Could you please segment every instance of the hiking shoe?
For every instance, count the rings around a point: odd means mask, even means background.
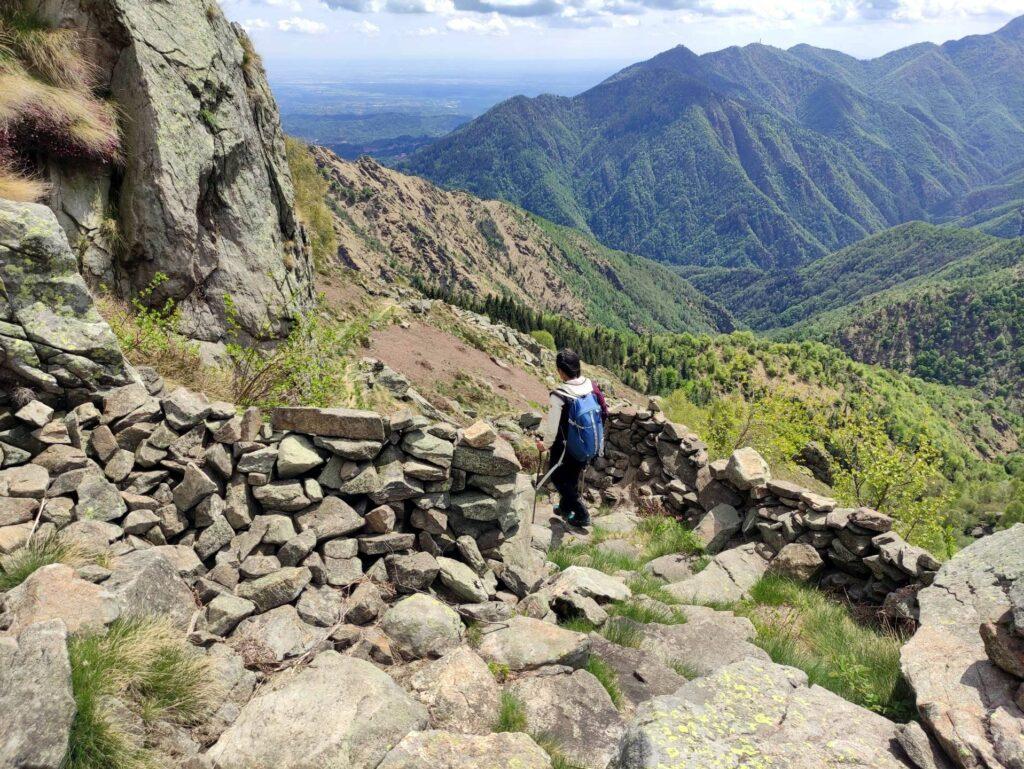
[[[589,514],[585,513],[583,514],[572,514],[566,519],[569,524],[581,528],[585,528],[591,525],[591,519]]]

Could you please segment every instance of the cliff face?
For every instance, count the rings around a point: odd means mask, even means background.
[[[157,303],[171,297],[180,303],[186,334],[208,342],[223,338],[226,329],[225,296],[231,295],[241,329],[252,335],[285,333],[292,315],[312,298],[312,268],[304,233],[296,217],[278,112],[259,61],[243,31],[226,20],[216,3],[199,0],[30,0],[31,10],[52,25],[82,31],[86,57],[97,69],[96,91],[116,104],[120,117],[123,163],[109,171],[50,163],[51,203],[78,253],[88,282],[109,285],[127,296],[151,284],[160,273],[166,276],[152,298]]]

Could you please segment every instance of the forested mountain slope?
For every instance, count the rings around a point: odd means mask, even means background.
[[[319,146],[313,150],[318,165],[329,181],[328,201],[335,214],[340,258],[351,267],[378,275],[389,281],[397,277],[424,282],[444,290],[480,296],[490,293],[507,295],[533,309],[559,313],[579,321],[644,332],[729,332],[735,327],[730,314],[670,269],[640,257],[603,247],[588,235],[555,224],[503,202],[482,200],[466,193],[444,191],[426,181],[390,170],[365,157],[356,162],[345,161]]]
[[[482,196],[504,198],[555,221],[589,231],[607,245],[678,264],[765,269],[797,267],[890,226],[915,219],[949,218],[969,193],[999,183],[1024,152],[1024,18],[994,33],[939,45],[919,44],[868,62],[804,45],[785,51],[757,44],[698,56],[681,46],[625,69],[577,97],[516,98],[503,103],[466,126],[414,154],[403,167],[448,186],[462,187]]]

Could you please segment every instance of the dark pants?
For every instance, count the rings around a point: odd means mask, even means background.
[[[559,511],[562,516],[584,519],[588,517],[589,513],[581,498],[582,475],[587,467],[566,452],[562,462],[553,473],[551,477],[551,483],[557,491],[560,498]],[[558,463],[559,454],[552,452],[552,466]]]

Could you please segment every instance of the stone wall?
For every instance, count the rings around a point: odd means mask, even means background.
[[[436,590],[454,603],[487,604],[503,590],[522,597],[545,577],[543,555],[530,549],[528,527],[518,527],[533,503],[532,487],[509,444],[484,422],[462,429],[404,411],[387,418],[373,412],[342,409],[278,408],[266,423],[256,408],[237,415],[235,407],[180,388],[164,395],[159,380],[107,390],[66,413],[53,412],[40,401],[0,411],[0,444],[6,456],[0,474],[0,555],[23,544],[37,524],[36,538],[59,532],[70,540],[112,549],[113,556],[159,548],[191,582],[204,607],[196,630],[226,636],[243,621],[277,610],[274,621],[299,617],[313,625],[332,626],[347,612],[351,623],[365,624],[382,608],[377,585],[391,585],[400,592]]]
[[[772,479],[766,462],[751,448],[738,449],[728,460],[709,461],[706,445],[685,427],[668,421],[653,401],[647,411],[630,408],[614,410],[609,420],[606,453],[588,473],[589,484],[608,502],[615,503],[629,495],[638,505],[665,509],[690,524],[712,554],[745,542],[763,542],[768,560],[782,557],[801,576],[820,577],[821,585],[845,589],[854,599],[886,603],[895,615],[910,618],[915,590],[932,582],[940,563],[924,550],[908,544],[894,531],[892,518],[869,508],[841,508],[835,500],[786,481]]]

